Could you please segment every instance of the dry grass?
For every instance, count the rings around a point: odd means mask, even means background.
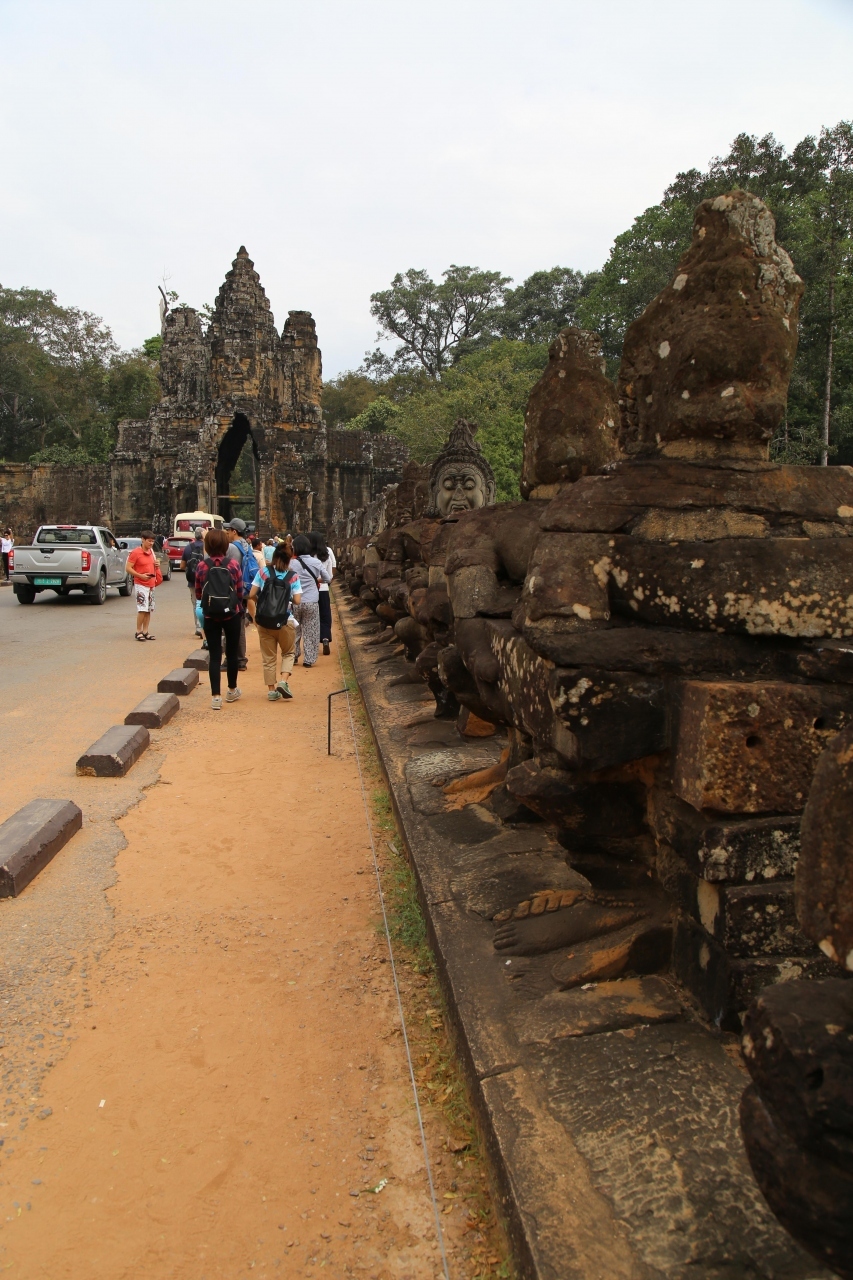
[[[415,1075],[452,1274],[466,1280],[490,1280],[515,1276],[505,1235],[490,1192],[485,1151],[470,1102],[466,1081],[450,1033],[450,1024],[417,893],[414,874],[406,857],[349,656],[344,650],[342,657],[346,684],[351,693],[358,748],[370,805],[379,869]],[[382,918],[377,919],[377,930],[384,935]]]

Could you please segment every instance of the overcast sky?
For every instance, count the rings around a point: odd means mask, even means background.
[[[158,330],[157,287],[163,277],[192,306],[212,301],[241,242],[248,246],[281,329],[288,309],[309,309],[316,317],[327,378],[357,364],[375,337],[368,296],[410,265],[438,273],[452,262],[501,270],[519,281],[536,269],[562,265],[588,270],[604,262],[613,238],[659,195],[678,170],[704,166],[740,132],[773,133],[787,145],[853,114],[853,0],[719,0],[701,5],[678,0],[237,0],[0,0],[0,119],[3,123],[0,192],[0,284],[54,289],[60,300],[101,314],[127,348]]]

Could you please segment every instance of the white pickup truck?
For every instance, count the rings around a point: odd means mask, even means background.
[[[125,572],[126,552],[120,548],[116,539],[108,529],[89,525],[44,525],[39,528],[32,546],[15,546],[10,556],[10,576],[19,604],[32,604],[40,591],[51,590],[62,596],[79,589],[94,604],[104,604],[109,586],[116,586],[122,596],[129,596],[133,588],[133,577]]]

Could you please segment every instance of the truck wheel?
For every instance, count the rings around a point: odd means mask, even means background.
[[[123,582],[119,587],[119,594],[123,597],[127,598],[131,595],[133,588],[134,582],[132,574],[127,574]]]
[[[13,589],[19,603],[28,605],[33,603],[36,596],[36,592],[34,588],[28,585],[15,585]]]
[[[106,573],[100,573],[97,586],[88,593],[88,597],[91,603],[97,605],[101,605],[105,603],[107,596],[107,588]]]

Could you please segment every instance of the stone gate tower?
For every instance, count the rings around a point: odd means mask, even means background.
[[[180,306],[164,315],[160,373],[162,398],[146,422],[121,422],[118,444],[112,459],[112,510],[117,531],[130,532],[151,519],[165,533],[177,511],[199,508],[232,516],[231,477],[244,446],[250,439],[256,476],[254,514],[241,507],[240,515],[253,516],[261,532],[326,527],[338,511],[365,505],[384,485],[400,479],[407,452],[394,437],[325,429],[321,410],[322,368],[314,320],[308,311],[290,311],[281,335],[277,330],[269,302],[245,247],[241,247],[220,290],[207,331],[194,308]]]

